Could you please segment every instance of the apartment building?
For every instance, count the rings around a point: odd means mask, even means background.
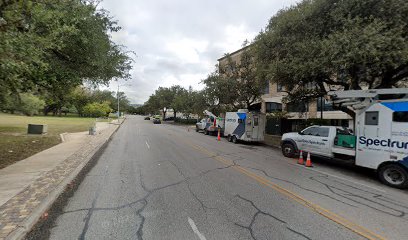
[[[279,121],[271,121],[268,128],[273,129],[272,133],[277,134],[292,131],[298,131],[302,127],[303,127],[306,120],[315,119],[323,119],[328,124],[336,126],[342,126],[353,127],[352,117],[342,111],[334,110],[330,102],[323,98],[315,99],[308,102],[293,104],[289,103],[285,104],[283,100],[286,94],[282,85],[272,82],[268,82],[267,86],[265,86],[264,92],[259,102],[254,104],[256,106],[252,109],[266,113],[279,112],[283,111],[287,112],[286,118]],[[241,54],[250,47],[250,45],[228,54],[232,61],[239,62]],[[217,60],[219,61],[219,66],[225,66],[228,62],[228,58],[225,56]]]
[[[283,91],[283,87],[276,83],[270,82],[265,90],[265,94],[261,96],[262,106],[261,111],[265,113],[270,113],[278,111],[286,111],[286,119],[280,123],[281,132],[296,131],[301,130],[300,128],[304,126],[304,122],[309,119],[322,119],[330,125],[337,126],[353,127],[352,118],[347,114],[341,111],[335,110],[330,102],[323,98],[314,99],[307,102],[293,104],[289,103],[283,103],[283,99],[287,94]]]

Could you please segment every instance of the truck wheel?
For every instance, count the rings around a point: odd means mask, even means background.
[[[238,140],[236,136],[234,136],[236,135],[232,136],[232,141],[235,145],[238,141]]]
[[[293,144],[289,143],[286,143],[282,145],[282,154],[286,157],[291,158],[295,157],[295,148]]]
[[[204,133],[205,135],[209,135],[209,133],[207,129],[204,129]]]
[[[230,135],[228,135],[228,142],[232,142],[232,136]]]
[[[197,132],[199,132],[199,129],[197,128],[194,130]]]
[[[408,187],[408,173],[406,169],[401,166],[397,164],[389,164],[380,168],[378,172],[380,180],[385,184],[392,187],[403,189]]]

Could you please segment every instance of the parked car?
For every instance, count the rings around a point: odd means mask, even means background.
[[[145,120],[150,120],[150,117],[148,116],[143,119]]]
[[[154,118],[153,120],[153,124],[161,124],[161,120],[157,118]]]

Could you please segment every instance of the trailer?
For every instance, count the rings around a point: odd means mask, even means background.
[[[352,160],[355,165],[364,167],[376,170],[379,178],[384,184],[398,188],[408,188],[408,88],[396,89],[358,90],[331,92],[329,94],[334,104],[338,106],[347,107],[355,112],[355,134],[347,130],[332,126],[311,126],[298,133],[287,133],[282,136],[282,151],[284,155],[289,157],[295,155],[301,150],[309,152],[313,155],[342,160]]]
[[[229,142],[237,143],[237,141],[255,142],[259,142],[264,140],[265,129],[266,115],[262,113],[254,112],[250,112],[245,109],[241,109],[236,112],[227,112],[225,116],[225,125],[224,134],[228,139]]]

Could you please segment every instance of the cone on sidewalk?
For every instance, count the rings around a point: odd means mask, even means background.
[[[307,158],[305,166],[308,167],[313,167],[312,164],[310,156],[310,153],[308,152]]]
[[[221,141],[220,130],[221,129],[218,129],[218,133],[217,140],[220,141]]]
[[[298,164],[303,165],[304,163],[303,155],[303,151],[301,149],[300,152],[300,156],[299,154]]]

